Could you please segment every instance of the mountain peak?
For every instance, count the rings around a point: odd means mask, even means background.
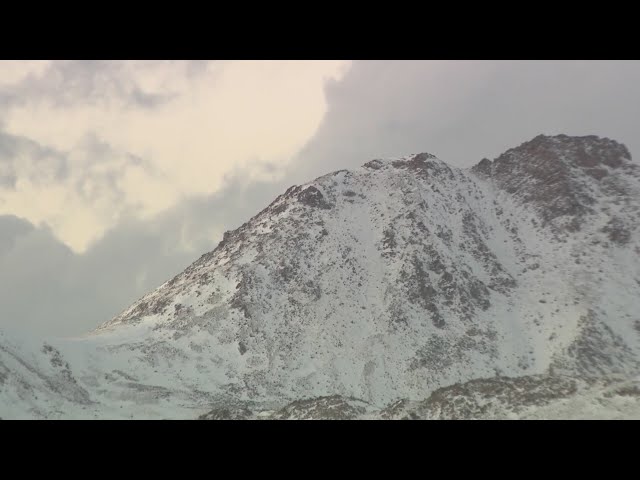
[[[556,376],[637,375],[640,370],[639,270],[640,178],[625,147],[607,138],[541,135],[491,160],[485,158],[473,169],[456,168],[427,153],[367,162],[361,168],[333,172],[288,189],[238,229],[226,233],[218,246],[88,337],[42,350],[38,366],[24,368],[0,347],[0,378],[4,362],[17,372],[4,410],[21,409],[35,395],[23,389],[22,375],[36,371],[37,393],[56,399],[49,386],[63,382],[78,412],[88,411],[87,397],[95,403],[96,415],[122,416],[118,398],[155,417],[163,411],[193,416],[194,409],[215,409],[212,418],[246,417],[253,412],[277,411],[273,418],[307,418],[310,412],[351,417],[402,400],[391,409],[430,397],[420,408],[429,414],[461,392],[472,399],[482,390],[493,394],[524,389],[563,399],[574,387],[556,381]],[[42,405],[44,413],[59,411],[58,399]],[[529,400],[518,394],[511,399],[518,407]]]
[[[515,196],[519,201],[532,205],[540,214],[546,224],[560,217],[570,220],[566,226],[571,230],[579,229],[582,216],[596,212],[598,200],[630,193],[626,175],[617,174],[621,172],[637,177],[637,166],[631,162],[631,155],[624,145],[613,140],[592,135],[586,136],[570,136],[562,134],[553,136],[541,135],[508,150],[492,161],[485,158],[470,170],[478,176],[490,179],[495,186]]]
[[[473,167],[476,172],[488,174],[492,164],[494,168],[505,168],[509,165],[527,163],[533,163],[546,165],[550,162],[561,162],[570,167],[583,169],[589,175],[598,177],[599,173],[593,169],[605,167],[616,169],[631,161],[631,156],[626,146],[612,139],[593,135],[583,136],[570,136],[563,134],[551,136],[541,134],[532,139],[506,151],[492,162],[486,158]]]
[[[625,160],[630,161],[631,157],[627,148],[622,144],[609,138],[592,135],[584,136],[570,136],[563,134],[549,136],[541,134],[529,141],[507,151],[495,160],[503,159],[503,161],[514,157],[518,154],[530,157],[534,156],[541,157],[556,155],[560,159],[568,162],[573,167],[591,168],[604,165],[613,168],[619,168]]]
[[[393,166],[396,168],[408,167],[431,163],[444,163],[431,153],[424,152],[407,155],[402,157],[398,157],[383,159],[375,159],[365,163],[363,167],[375,170],[382,168],[384,166]]]

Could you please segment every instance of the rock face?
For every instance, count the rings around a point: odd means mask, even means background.
[[[626,147],[614,141],[593,136],[573,137],[562,135],[551,137],[540,135],[532,140],[507,151],[492,162],[485,159],[472,170],[490,178],[497,187],[513,195],[522,203],[530,204],[536,209],[544,224],[550,224],[555,227],[563,226],[571,231],[579,229],[588,215],[598,210],[598,200],[604,197],[619,196],[626,197],[634,191],[628,182],[629,176],[638,178],[638,166],[630,162],[631,157]]]
[[[263,411],[256,413],[244,408],[235,416],[230,409],[215,409],[198,418],[205,420],[366,420],[376,419],[389,420],[422,420],[503,419],[640,419],[640,380],[611,377],[576,377],[545,375],[534,375],[518,377],[500,377],[473,380],[438,389],[423,401],[399,400],[382,409],[353,398],[345,398],[337,395],[295,401],[278,411]]]
[[[541,418],[590,419],[606,418],[613,419],[640,419],[640,383],[618,378],[582,378],[542,375],[511,378],[503,377],[488,379],[479,379],[438,389],[425,400],[417,402],[402,400],[361,418],[371,418],[401,420],[420,419],[537,419]]]
[[[422,401],[444,388],[484,379],[546,375],[579,378],[638,375],[640,354],[640,255],[640,173],[625,147],[607,138],[554,136],[540,136],[491,160],[484,159],[471,169],[457,169],[426,153],[388,160],[372,160],[356,170],[334,172],[301,186],[293,186],[239,229],[226,233],[218,247],[87,337],[57,344],[96,406],[93,416],[142,415],[125,402],[147,405],[144,416],[196,417],[210,410],[212,418],[250,418],[250,412],[270,411],[272,418],[302,418],[314,408],[351,419],[399,401]],[[3,418],[12,413],[0,404]],[[124,402],[123,409],[104,406]]]

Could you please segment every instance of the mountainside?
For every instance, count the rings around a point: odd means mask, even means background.
[[[558,136],[540,136],[470,169],[455,168],[426,153],[388,160],[372,160],[356,170],[330,173],[307,184],[292,187],[239,229],[226,233],[220,244],[181,273],[87,336],[72,340],[52,340],[35,355],[11,350],[0,336],[0,417],[195,418],[210,410],[209,418],[252,418],[262,411],[265,418],[311,418],[317,410],[332,418],[395,418],[409,409],[417,418],[447,418],[447,408],[424,407],[437,392],[461,392],[480,403],[476,387],[509,384],[516,389],[560,390],[555,402],[580,392],[604,391],[607,377],[629,382],[640,374],[640,171],[625,147],[607,138]],[[501,408],[513,413],[524,400],[512,395]],[[479,417],[487,413],[471,407],[448,416]]]
[[[613,377],[583,377],[535,375],[516,377],[496,377],[488,379],[477,379],[436,390],[427,398],[421,401],[399,400],[381,409],[355,398],[347,398],[336,395],[294,401],[279,410],[254,412],[246,406],[232,408],[218,407],[198,418],[205,420],[277,420],[338,419],[342,420],[363,419],[369,420],[492,419],[640,419],[640,381]]]

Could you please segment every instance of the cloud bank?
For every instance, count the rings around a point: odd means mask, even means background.
[[[342,61],[258,61],[202,62],[167,61],[75,62],[37,62],[0,64],[0,96],[3,143],[14,146],[0,159],[0,213],[18,215],[38,224],[44,221],[61,241],[77,252],[83,252],[124,216],[149,219],[193,195],[211,194],[223,187],[226,176],[238,169],[244,169],[248,181],[271,176],[297,152],[316,131],[327,108],[324,93],[325,82],[342,78],[350,63]]]

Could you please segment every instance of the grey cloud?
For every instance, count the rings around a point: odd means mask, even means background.
[[[116,99],[124,100],[129,106],[144,108],[155,108],[175,98],[172,94],[155,94],[143,91],[132,79],[125,69],[122,61],[89,60],[75,60],[73,61],[56,61],[49,66],[45,74],[37,76],[30,75],[17,84],[0,89],[0,106],[9,107],[47,99],[57,108],[63,108],[78,104],[91,104]],[[201,73],[207,65],[206,61],[189,61],[187,65],[187,74],[195,76]],[[175,63],[175,61],[145,61],[146,64],[161,63]]]
[[[31,173],[29,180],[37,184],[46,181],[58,182],[67,178],[69,172],[67,160],[64,154],[27,138],[8,134],[0,131],[0,186],[14,188],[17,177],[17,167],[16,162],[20,161],[23,156],[27,156],[35,163],[35,167]]]
[[[490,158],[541,133],[579,135],[594,134],[613,138],[626,144],[633,155],[640,151],[640,142],[637,135],[637,120],[640,109],[640,62],[552,61],[451,62],[368,61],[356,62],[342,81],[334,84],[327,90],[329,110],[317,134],[296,158],[297,179],[320,175],[325,170],[353,167],[375,157],[400,155],[426,151],[459,166],[470,166],[486,156]]]
[[[0,187],[4,187],[15,188],[16,183],[17,179],[15,172],[11,171],[7,171],[5,172],[0,170]]]
[[[152,178],[162,176],[161,172],[148,161],[131,153],[116,151],[111,145],[92,133],[85,135],[77,152],[84,156],[82,170],[70,165],[69,153],[54,149],[27,138],[13,135],[0,131],[0,196],[2,188],[14,189],[19,167],[18,163],[27,160],[32,163],[26,177],[33,184],[41,186],[65,182],[69,177],[73,167],[75,181],[72,186],[81,198],[88,202],[93,202],[100,196],[108,196],[115,206],[124,204],[126,196],[120,185],[128,166],[140,166]],[[116,164],[111,161],[117,156],[125,157],[126,164]],[[88,181],[95,187],[90,190],[83,188]],[[104,164],[109,168],[93,168]]]
[[[16,241],[21,237],[34,230],[35,227],[27,221],[11,215],[0,215],[0,255],[2,255],[9,250],[12,249]]]
[[[119,226],[83,255],[77,255],[62,244],[45,228],[29,226],[14,234],[11,242],[3,241],[0,252],[0,328],[27,332],[34,335],[73,335],[88,331],[115,315],[123,307],[162,282],[188,264],[188,255],[176,248],[176,239],[171,230],[160,232],[143,224]],[[0,216],[0,233],[17,228],[14,221]],[[1,240],[10,235],[2,233]]]
[[[84,170],[75,172],[77,177],[74,187],[79,196],[88,202],[93,202],[101,196],[108,196],[111,200],[114,207],[123,205],[126,201],[126,195],[121,186],[121,182],[126,172],[127,167],[134,166],[140,166],[151,178],[162,176],[161,172],[148,161],[131,153],[117,151],[107,142],[98,137],[94,132],[84,136],[81,146],[85,161]],[[126,164],[114,164],[113,159],[119,156],[125,156]],[[90,190],[83,188],[88,181],[99,186]],[[109,168],[100,168],[99,173],[92,167],[105,164]],[[63,156],[66,165],[68,165],[67,158]]]
[[[161,105],[169,101],[175,97],[175,95],[165,94],[167,95],[157,94],[152,94],[144,92],[136,87],[131,91],[129,99],[132,103],[142,107],[151,109]]]

